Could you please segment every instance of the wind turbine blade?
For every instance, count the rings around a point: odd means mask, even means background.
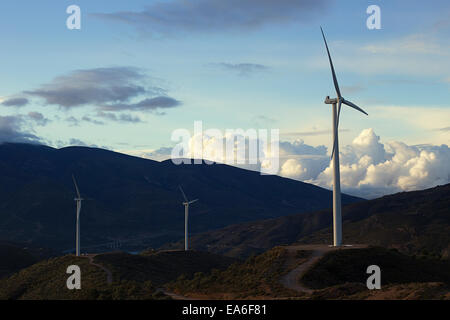
[[[73,174],[72,175],[73,181],[75,186],[78,198],[81,198],[79,190],[77,184],[76,180]]]
[[[179,187],[179,188],[183,196],[183,198],[184,198],[186,202],[190,202],[189,201],[184,192],[180,184]]]
[[[337,141],[335,140],[338,138],[339,126],[339,121],[341,109],[342,101],[344,99],[339,99],[338,110],[336,121],[336,125],[335,129],[336,131],[334,135],[333,149],[332,150],[331,159],[333,158],[336,146]]]
[[[191,201],[188,203],[191,204],[196,202],[200,199],[196,199]]]
[[[328,56],[331,69],[332,73],[333,79],[334,84],[338,98],[341,98],[341,94],[338,83],[334,67],[327,43],[322,27],[320,27],[321,29],[322,35],[325,43]]]
[[[342,103],[344,103],[344,104],[353,108],[367,115],[369,114],[367,113],[362,109],[353,103],[347,100],[343,99],[342,98]]]

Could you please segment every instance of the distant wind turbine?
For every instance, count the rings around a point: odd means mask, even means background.
[[[185,251],[189,251],[188,234],[188,225],[189,209],[189,205],[198,201],[198,199],[197,199],[190,201],[189,201],[184,192],[181,186],[179,186],[179,188],[182,194],[185,201],[185,202],[181,203],[184,205],[185,209]]]
[[[342,246],[342,224],[341,201],[340,176],[339,151],[338,134],[339,120],[342,103],[349,106],[367,115],[368,115],[365,111],[353,103],[343,98],[340,91],[336,75],[327,42],[322,27],[321,29],[322,35],[324,40],[328,56],[331,69],[334,86],[338,97],[331,100],[329,96],[326,97],[325,104],[332,104],[332,114],[333,136],[333,148],[331,157],[333,161],[333,246]],[[337,111],[336,109],[336,105],[338,105]]]
[[[72,177],[75,187],[77,195],[77,197],[73,200],[75,200],[77,205],[76,218],[76,256],[80,256],[80,216],[82,201],[85,199],[82,199],[77,184],[74,174]]]

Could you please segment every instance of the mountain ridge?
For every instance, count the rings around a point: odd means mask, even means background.
[[[309,184],[276,176],[264,176],[259,173],[221,164],[209,165],[175,165],[170,161],[160,162],[131,156],[99,148],[73,147],[58,149],[40,145],[18,144],[0,144],[0,174],[3,182],[0,186],[0,237],[4,240],[28,243],[60,250],[73,248],[75,223],[75,194],[71,174],[76,176],[82,197],[93,200],[83,202],[81,214],[81,246],[89,249],[105,243],[116,242],[121,243],[129,249],[139,250],[148,247],[155,247],[180,238],[184,232],[182,197],[177,187],[182,184],[188,196],[201,199],[190,209],[190,230],[195,233],[216,229],[235,223],[258,220],[331,207],[331,191]],[[343,195],[343,203],[363,201],[359,198]]]
[[[423,190],[399,193],[371,200],[358,202],[343,206],[343,241],[348,244],[361,243],[398,249],[408,254],[419,254],[440,256],[447,259],[450,255],[450,184]],[[234,257],[246,257],[252,254],[258,254],[276,246],[296,243],[303,244],[319,244],[332,243],[332,209],[328,209],[319,211],[292,215],[258,221],[247,222],[233,225],[193,236],[190,241],[191,247],[200,250],[205,250]],[[162,247],[168,249],[178,248],[183,244],[180,242],[167,244]]]

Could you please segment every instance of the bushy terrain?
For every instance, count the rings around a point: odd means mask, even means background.
[[[221,271],[216,269],[208,273],[196,273],[191,280],[183,276],[168,285],[169,289],[181,294],[187,294],[191,293],[214,297],[218,298],[223,297],[234,299],[240,299],[252,297],[286,297],[296,295],[296,293],[283,287],[278,280],[286,271],[284,267],[286,260],[286,249],[279,247],[268,251],[261,255],[248,258],[245,262],[233,264],[225,270]]]
[[[413,283],[399,284],[383,285],[381,290],[368,290],[366,286],[360,283],[347,283],[326,288],[314,291],[307,299],[320,300],[450,300],[450,290],[449,286],[441,282],[426,282],[424,283]]]
[[[304,274],[301,280],[303,287],[315,289],[311,292],[298,292],[283,287],[280,283],[280,279],[291,270],[286,262],[287,250],[281,246],[268,251],[258,256],[254,256],[241,263],[236,263],[223,271],[214,270],[209,273],[198,273],[191,279],[181,277],[175,281],[168,284],[168,288],[176,293],[190,297],[220,299],[238,299],[255,298],[278,299],[282,298],[295,299],[450,299],[450,263],[445,260],[437,260],[423,257],[419,258],[402,254],[395,250],[376,247],[361,249],[341,250],[331,251],[323,257]],[[366,281],[369,276],[366,272],[368,266],[373,264],[380,266],[382,274],[382,290],[367,290]],[[299,263],[310,258],[311,251],[298,251],[295,257]]]
[[[372,248],[333,251],[326,254],[316,265],[303,275],[300,281],[305,285],[311,288],[318,289],[349,283],[359,283],[365,286],[368,275],[366,272],[367,267],[371,265],[378,265],[381,270],[383,285],[412,283],[435,282],[440,282],[450,285],[450,261],[416,257],[403,254],[395,250],[376,247]]]
[[[88,257],[77,257],[70,255],[45,260],[24,269],[8,278],[0,280],[0,300],[11,299],[42,300],[105,300],[165,299],[169,298],[159,290],[161,285],[176,279],[183,274],[187,277],[192,277],[195,272],[209,272],[212,268],[224,269],[237,260],[231,258],[218,256],[210,253],[191,252],[151,252],[141,255],[132,255],[120,252],[104,254],[93,257],[93,265]],[[66,284],[69,274],[66,274],[67,267],[71,265],[78,265],[81,270],[81,290],[68,290]],[[107,273],[98,266],[104,267],[112,273],[112,283],[107,283]]]
[[[187,277],[191,277],[198,272],[207,272],[213,269],[225,269],[237,260],[235,259],[206,252],[186,251],[173,251],[169,252],[149,252],[138,255],[133,255],[122,252],[109,253],[96,256],[94,261],[108,268],[112,272],[115,279],[119,279],[133,281],[151,281],[154,285],[159,286],[176,279],[183,274]]]

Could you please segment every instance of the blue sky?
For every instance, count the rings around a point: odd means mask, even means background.
[[[153,1],[69,1],[53,0],[31,1],[18,0],[0,2],[0,19],[2,75],[0,79],[0,102],[26,96],[29,103],[21,107],[0,105],[0,116],[21,118],[12,130],[29,133],[54,146],[77,144],[97,145],[134,154],[139,154],[174,145],[170,140],[171,132],[179,127],[193,130],[194,120],[202,120],[206,128],[279,128],[282,140],[291,141],[298,139],[311,146],[331,145],[331,134],[313,134],[331,129],[330,108],[322,103],[326,95],[333,95],[334,91],[319,26],[324,26],[343,94],[366,110],[370,116],[364,117],[350,108],[343,111],[341,145],[349,145],[365,129],[372,128],[382,141],[400,141],[409,145],[426,144],[435,145],[450,144],[450,3],[446,1],[379,1],[245,0],[241,1],[191,0],[194,9],[185,7],[187,2],[179,0]],[[130,95],[120,101],[102,101],[70,106],[50,103],[49,97],[42,94],[42,89],[51,90],[65,76],[69,82],[87,75],[73,72],[131,67],[139,76],[116,80],[151,89],[140,95]],[[366,26],[366,8],[374,3],[381,7],[382,30],[368,30]],[[82,30],[66,29],[66,8],[73,4],[80,6],[82,13]],[[138,108],[137,103],[160,95],[173,99],[171,108]],[[98,110],[109,103],[109,118]],[[44,117],[39,123],[30,113]],[[122,109],[110,110],[120,104]]]

